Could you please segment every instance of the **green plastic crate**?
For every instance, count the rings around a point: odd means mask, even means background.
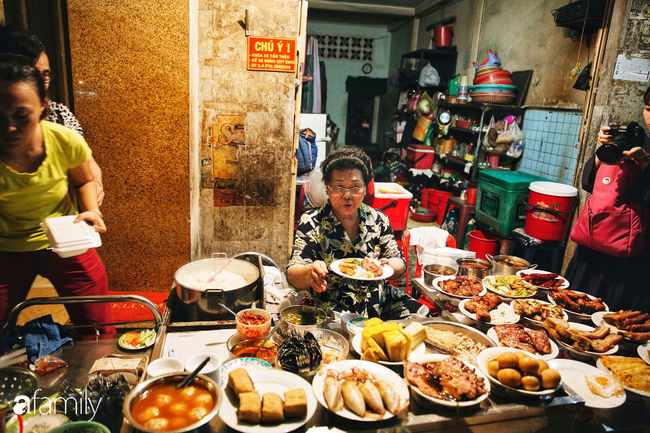
[[[536,181],[547,181],[547,179],[537,176],[517,171],[484,170],[479,172],[478,181],[476,211],[476,220],[502,235],[509,236],[512,230],[525,225],[527,206],[523,203],[527,200],[529,183]]]

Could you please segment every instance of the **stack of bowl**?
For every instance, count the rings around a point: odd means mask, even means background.
[[[511,73],[501,68],[500,62],[485,62],[479,66],[475,64],[476,71],[473,86],[470,86],[469,91],[473,101],[483,103],[509,104],[513,102],[515,98],[517,89],[513,82]]]

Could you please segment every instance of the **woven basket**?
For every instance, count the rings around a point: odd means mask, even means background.
[[[511,96],[489,95],[491,96],[472,96],[472,102],[483,103],[504,104],[508,104],[512,103],[516,98]]]

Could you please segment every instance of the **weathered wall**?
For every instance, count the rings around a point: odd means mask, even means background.
[[[488,48],[497,51],[504,68],[510,71],[533,70],[534,74],[525,104],[533,106],[546,107],[583,108],[585,92],[572,89],[575,80],[570,79],[570,71],[575,66],[578,54],[579,42],[572,41],[566,34],[564,29],[555,26],[551,11],[567,4],[567,0],[545,0],[539,1],[517,0],[484,0],[483,15],[478,48],[477,63],[481,63],[487,57],[485,53]],[[588,63],[586,42],[584,40],[579,60],[583,67]],[[593,46],[591,52],[593,58]]]
[[[4,25],[5,24],[5,20],[4,7],[3,0],[0,0],[0,25]]]
[[[234,0],[215,2],[200,0],[196,3],[197,12],[198,74],[197,102],[198,149],[194,149],[201,157],[191,164],[200,164],[200,178],[193,176],[192,260],[209,257],[213,252],[226,252],[228,256],[247,251],[256,251],[270,256],[281,266],[287,262],[292,225],[289,220],[292,213],[290,206],[292,178],[291,167],[294,133],[295,75],[290,73],[246,71],[247,38],[238,21],[244,21],[247,8],[249,12],[251,36],[298,38],[300,22],[300,2],[296,0],[251,0],[245,3]]]
[[[389,74],[389,59],[391,40],[391,35],[385,27],[380,27],[313,22],[309,21],[307,25],[308,33],[321,33],[371,37],[375,38],[375,56],[372,64],[372,71],[369,75],[362,72],[362,67],[364,63],[341,60],[324,60],[327,80],[327,112],[340,129],[337,143],[342,146],[345,142],[348,95],[346,91],[346,79],[350,76],[355,77],[364,76],[372,78],[387,78]],[[373,124],[373,128],[378,128],[378,138],[383,139],[384,125]],[[367,113],[371,119],[373,113]]]
[[[157,2],[138,0],[105,1],[101,0],[68,0],[69,29],[76,115],[84,129],[85,136],[103,173],[106,196],[102,209],[108,230],[102,237],[103,246],[98,249],[107,269],[110,290],[168,291],[173,280],[173,272],[190,259],[188,132],[189,126],[189,1]]]
[[[647,128],[643,120],[643,96],[647,87],[648,83],[617,80],[613,79],[617,56],[621,54],[641,54],[646,58],[650,58],[650,20],[641,17],[641,9],[648,4],[643,0],[615,1],[598,87],[586,142],[582,144],[585,148],[583,160],[579,161],[574,184],[579,190],[580,202],[579,211],[582,209],[589,194],[580,188],[580,181],[584,164],[594,153],[597,146],[597,135],[600,128],[606,125],[633,120]],[[575,243],[569,242],[565,255],[564,268],[566,268],[575,250]]]

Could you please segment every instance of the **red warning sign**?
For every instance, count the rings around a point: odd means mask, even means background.
[[[248,37],[248,47],[247,70],[283,72],[294,72],[296,68],[296,39],[255,37]]]

